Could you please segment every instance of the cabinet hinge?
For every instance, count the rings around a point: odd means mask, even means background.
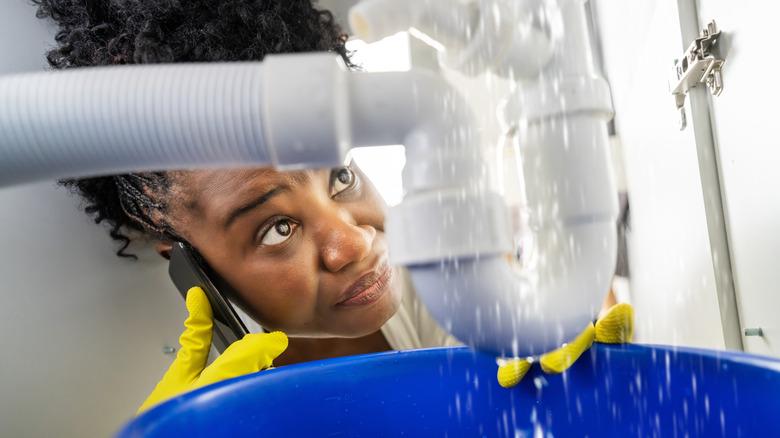
[[[691,43],[681,58],[675,61],[671,91],[675,98],[676,107],[680,113],[680,130],[684,129],[687,123],[684,108],[685,98],[689,89],[703,82],[714,96],[719,96],[723,89],[723,84],[721,70],[725,61],[712,53],[718,42],[721,32],[717,28],[714,19],[701,31],[700,36]]]

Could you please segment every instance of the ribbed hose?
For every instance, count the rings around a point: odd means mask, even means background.
[[[62,177],[91,176],[149,170],[258,165],[269,164],[270,158],[263,135],[262,92],[262,63],[232,63],[228,64],[184,64],[172,65],[88,68],[59,72],[34,73],[0,78],[0,186]]]

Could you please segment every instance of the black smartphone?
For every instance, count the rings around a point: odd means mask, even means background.
[[[249,331],[239,315],[234,305],[230,300],[231,293],[224,281],[218,281],[214,273],[190,245],[182,242],[175,242],[170,255],[169,274],[180,293],[186,299],[187,290],[193,287],[200,286],[207,296],[212,309],[214,323],[212,343],[220,354],[232,343],[244,337]]]

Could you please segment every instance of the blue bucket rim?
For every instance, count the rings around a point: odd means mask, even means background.
[[[230,393],[243,386],[254,384],[255,380],[273,378],[278,374],[296,374],[300,372],[310,373],[315,370],[326,370],[347,365],[352,366],[390,360],[403,360],[407,357],[434,356],[443,354],[491,357],[465,346],[457,347],[442,347],[412,350],[382,352],[326,359],[289,365],[240,376],[222,381],[193,390],[167,400],[128,421],[120,430],[117,436],[122,437],[136,436],[136,432],[153,428],[156,423],[186,412],[191,403],[200,401],[207,394],[206,400],[219,397],[226,393]],[[597,343],[591,348],[598,349],[608,349],[609,353],[648,354],[648,353],[697,356],[780,373],[780,358],[728,350],[716,350],[692,347],[682,347],[654,344],[630,344],[614,345]]]

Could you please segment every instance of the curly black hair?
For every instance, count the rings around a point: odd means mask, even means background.
[[[52,68],[61,69],[86,66],[186,62],[204,62],[260,60],[268,53],[327,51],[336,52],[352,67],[345,44],[347,38],[328,11],[315,8],[311,0],[31,0],[38,6],[37,17],[53,19],[60,27],[56,37],[57,46],[46,54]],[[86,203],[85,212],[93,217],[96,223],[106,222],[110,227],[109,235],[120,244],[117,256],[136,258],[125,251],[133,237],[144,236],[165,240],[183,240],[165,217],[169,207],[169,194],[174,177],[170,172],[145,172],[101,177],[61,180],[62,184],[81,196]]]

